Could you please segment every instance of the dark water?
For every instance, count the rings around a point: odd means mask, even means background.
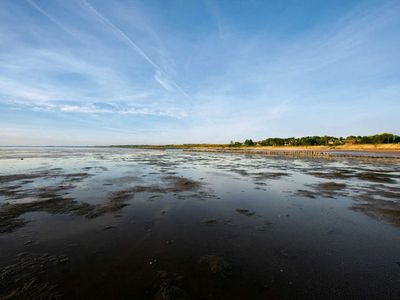
[[[327,159],[303,159],[173,151],[143,151],[124,149],[88,148],[2,148],[0,154],[0,298],[21,299],[287,299],[400,299],[400,165],[398,161]]]

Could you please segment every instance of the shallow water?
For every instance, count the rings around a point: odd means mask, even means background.
[[[238,154],[96,148],[0,148],[0,298],[10,296],[19,299],[39,297],[47,299],[246,299],[324,299],[328,298],[377,299],[400,299],[400,165],[398,161],[335,159],[301,159]]]

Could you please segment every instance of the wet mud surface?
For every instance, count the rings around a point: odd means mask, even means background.
[[[335,159],[307,159],[221,153],[90,148],[0,148],[0,299],[325,299],[329,298],[374,299],[400,299],[400,165],[398,161]]]

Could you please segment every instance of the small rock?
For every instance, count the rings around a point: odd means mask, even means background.
[[[106,226],[104,229],[104,230],[108,230],[116,227],[113,225],[108,225],[110,226]]]
[[[249,216],[251,216],[255,214],[255,213],[247,209],[241,208],[236,209],[237,212],[244,215]]]
[[[167,279],[169,275],[167,271],[165,270],[161,270],[157,272],[159,278],[162,279]]]
[[[206,218],[202,219],[201,223],[209,224],[213,224],[217,223],[217,220],[212,218]]]
[[[231,265],[223,258],[215,255],[206,255],[201,257],[200,257],[198,261],[200,265],[201,264],[207,266],[207,267],[211,273],[224,277],[225,277],[231,273],[232,269]]]
[[[58,259],[58,262],[61,263],[65,263],[69,261],[69,258],[67,257],[62,257]]]
[[[149,261],[149,265],[154,266],[157,264],[158,260],[157,259],[153,259]]]

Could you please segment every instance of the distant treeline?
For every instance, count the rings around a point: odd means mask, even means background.
[[[295,138],[296,137],[284,138],[269,138],[259,141],[254,141],[251,139],[247,139],[243,142],[237,142],[231,141],[230,144],[180,144],[158,145],[112,145],[109,147],[135,148],[136,149],[157,149],[161,150],[170,149],[204,148],[217,148],[234,147],[257,146],[333,146],[337,146],[347,144],[396,144],[400,143],[400,136],[388,133],[384,133],[368,136],[350,136],[346,137],[320,136],[311,136]]]
[[[287,138],[268,138],[264,140],[253,142],[252,139],[247,139],[243,142],[237,142],[231,141],[230,145],[231,147],[246,146],[254,146],[258,145],[263,146],[310,146],[323,145],[334,146],[348,144],[385,144],[400,143],[400,136],[388,133],[385,133],[368,136],[352,136],[344,137],[322,136],[309,136],[297,138],[293,137]]]

